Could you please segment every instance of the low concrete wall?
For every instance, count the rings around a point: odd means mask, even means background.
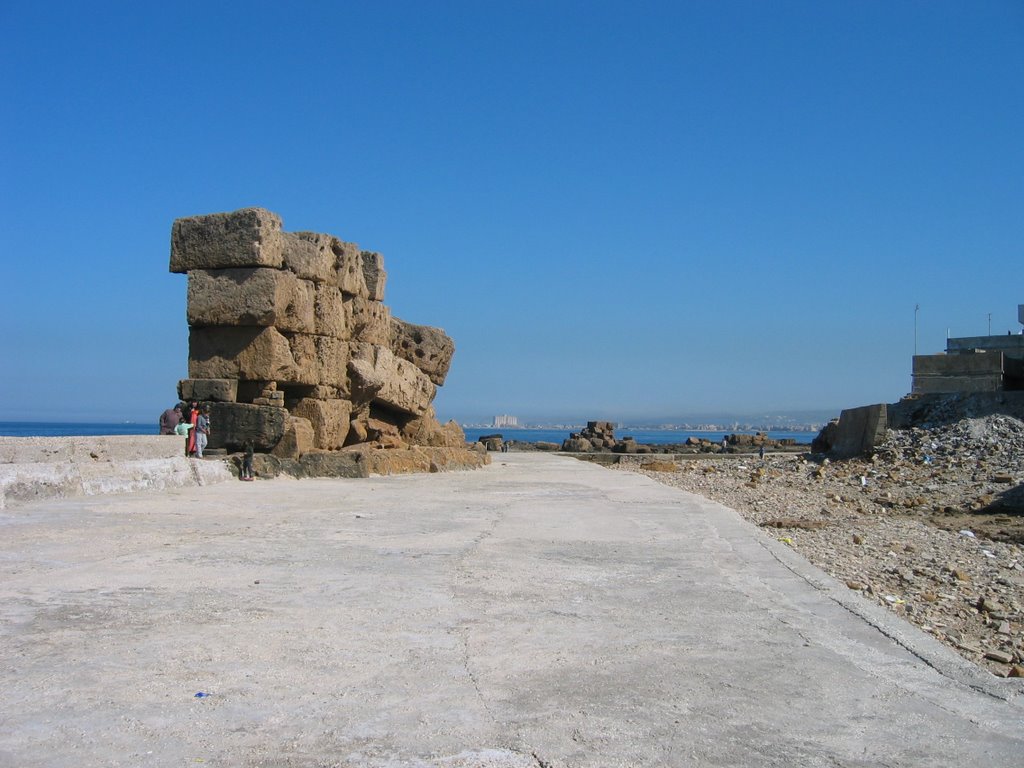
[[[877,404],[850,409],[846,409],[841,412],[835,440],[829,454],[836,458],[850,458],[863,455],[884,441],[888,422],[886,404]]]
[[[124,493],[145,490],[161,490],[177,487],[204,485],[225,481],[233,477],[224,460],[192,460],[184,456],[184,439],[172,436],[108,436],[102,437],[0,438],[0,510],[12,502],[24,502],[56,497]]]
[[[988,392],[1004,390],[1004,353],[997,351],[944,355],[921,355],[913,357],[913,393]]]

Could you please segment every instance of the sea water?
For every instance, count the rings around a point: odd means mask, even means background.
[[[114,435],[135,435],[160,434],[157,422],[151,424],[130,422],[116,423],[42,422],[0,422],[0,436],[23,437],[105,436]]]
[[[158,425],[133,422],[111,423],[45,422],[0,422],[0,436],[25,437],[135,435],[159,434]],[[690,437],[718,442],[735,431],[702,431],[638,429],[620,428],[615,431],[618,438],[633,437],[638,443],[659,445],[683,443]],[[550,442],[560,444],[571,435],[572,429],[518,428],[466,428],[464,432],[468,441],[475,442],[481,435],[500,434],[507,440],[526,442]],[[767,437],[776,440],[791,439],[800,444],[810,444],[816,433],[804,431],[767,431]]]

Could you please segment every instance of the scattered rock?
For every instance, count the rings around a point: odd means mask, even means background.
[[[984,657],[987,659],[1003,664],[1010,664],[1014,659],[1013,654],[997,650],[990,650],[985,652]]]

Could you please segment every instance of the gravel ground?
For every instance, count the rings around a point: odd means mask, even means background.
[[[869,600],[879,602],[998,676],[1024,676],[1024,423],[1011,417],[993,416],[936,428],[890,431],[886,443],[870,458],[836,462],[810,460],[807,456],[781,455],[726,457],[690,461],[618,465],[623,470],[640,471],[661,482],[718,501],[736,511]]]

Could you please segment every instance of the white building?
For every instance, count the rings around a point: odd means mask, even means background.
[[[517,427],[519,426],[517,417],[509,415],[498,415],[494,417],[492,426],[495,428],[508,427]]]

